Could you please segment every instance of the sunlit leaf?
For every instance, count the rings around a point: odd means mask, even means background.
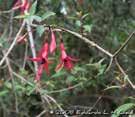
[[[50,16],[54,16],[56,14],[54,12],[48,11],[46,12],[44,12],[46,13],[42,15],[42,20],[44,20],[50,17]]]
[[[0,91],[0,96],[4,96],[10,91],[6,90],[2,90],[4,91]]]
[[[135,104],[133,103],[126,103],[128,104],[124,104],[118,107],[113,113],[111,117],[118,117],[123,113],[133,108],[135,108]]]
[[[85,31],[90,32],[91,32],[93,25],[84,25],[83,27]]]
[[[44,26],[37,26],[36,30],[39,36],[40,37],[41,37],[45,30]]]
[[[32,5],[29,12],[31,14],[29,15],[34,15],[36,11],[37,4],[37,0],[32,4]]]

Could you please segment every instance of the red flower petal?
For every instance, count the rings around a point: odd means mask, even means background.
[[[30,5],[28,0],[23,0],[22,7],[21,6],[21,11],[24,12],[29,10]]]
[[[64,61],[64,66],[67,70],[71,70],[73,67],[72,61],[70,59],[66,58]]]
[[[48,42],[45,42],[45,43],[41,49],[39,55],[44,58],[48,57],[48,54],[49,46]]]
[[[62,50],[61,53],[61,59],[63,59],[67,58],[67,55],[65,50]]]
[[[50,53],[53,53],[55,51],[56,47],[56,40],[55,35],[53,31],[51,31],[51,38],[50,49]]]
[[[62,41],[60,44],[60,50],[65,50],[64,43]]]
[[[61,56],[62,59],[65,59],[67,56],[64,46],[64,43],[62,41],[60,44]]]
[[[50,75],[48,63],[47,62],[44,64],[44,68],[45,70],[47,75]]]

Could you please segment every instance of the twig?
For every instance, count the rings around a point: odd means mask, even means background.
[[[51,101],[55,103],[62,113],[63,112],[64,112],[63,108],[57,103],[55,99],[48,95],[46,95]],[[68,117],[65,112],[64,115],[66,117]]]
[[[30,46],[32,53],[33,58],[37,57],[36,56],[36,53],[34,41],[33,37],[32,30],[31,28],[28,20],[26,20],[27,26],[27,30],[29,37]],[[38,67],[37,63],[35,61],[34,63],[35,69],[35,73],[37,71]]]
[[[4,11],[0,11],[0,14],[5,14],[10,13],[15,10],[11,9],[10,10]]]
[[[127,75],[123,69],[118,62],[117,58],[115,58],[115,62],[121,73],[125,76]]]
[[[88,38],[84,37],[81,35],[77,33],[70,30],[63,28],[59,28],[62,30],[68,32],[81,39],[92,46],[96,48],[110,57],[113,57],[113,55],[108,51],[104,49],[98,45],[94,42],[89,40]]]
[[[15,107],[17,114],[19,112],[18,107],[18,101],[16,92],[14,79],[13,74],[13,73],[10,63],[8,59],[8,57],[6,57],[6,63],[8,67],[9,72],[11,79],[12,83],[13,93],[15,97]],[[5,55],[5,51],[2,51],[4,55]]]
[[[121,72],[124,76],[125,80],[126,79],[133,89],[135,89],[135,85],[132,83],[128,77],[128,76],[125,72],[124,70],[120,65],[117,59],[115,57],[115,62],[117,66]]]
[[[114,54],[114,57],[118,55],[128,43],[132,37],[135,33],[135,31],[130,34],[130,35],[123,44]]]
[[[8,50],[5,54],[0,62],[0,67],[2,65],[6,58],[10,53],[14,47],[18,38],[22,31],[25,25],[25,21],[23,21],[22,25],[17,34],[14,40],[10,46]]]
[[[68,88],[64,88],[59,90],[56,90],[52,91],[46,93],[48,94],[57,93],[66,91],[72,89],[73,89],[83,84],[81,83],[83,82],[81,82],[77,84]]]
[[[46,110],[43,110],[41,113],[36,116],[37,117],[42,117],[42,114],[43,116],[46,112]]]
[[[59,111],[64,112],[64,110],[57,102],[54,98],[46,94],[42,94],[42,90],[38,87],[36,87],[36,89],[40,94],[41,95],[42,95],[49,99],[55,104],[56,104],[56,106],[61,110]],[[68,117],[66,113],[64,113],[64,117]]]
[[[106,69],[105,72],[108,72],[112,65],[113,61],[113,57],[111,57],[109,64]]]
[[[25,82],[31,86],[34,86],[34,84],[33,84],[20,75],[13,71],[13,75],[14,75],[20,79]]]

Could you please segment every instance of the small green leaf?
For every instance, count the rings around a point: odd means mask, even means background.
[[[42,17],[42,20],[44,20],[50,17],[51,16],[55,15],[55,13],[50,11],[46,12]]]
[[[111,117],[119,117],[120,115],[121,114],[133,108],[135,108],[135,104],[133,103],[126,103],[128,104],[124,104],[118,107],[113,113]]]
[[[6,90],[2,91],[0,91],[0,96],[3,96],[7,94],[9,92]]]
[[[83,27],[85,31],[90,32],[91,32],[92,28],[92,25],[84,25]]]
[[[36,31],[39,36],[40,37],[41,37],[45,30],[44,26],[37,26]]]
[[[60,77],[66,74],[66,72],[62,71],[58,71],[60,72],[57,72],[53,75],[50,77],[55,78]]]
[[[75,23],[79,28],[82,24],[83,23],[79,20],[78,19]]]
[[[5,85],[8,89],[12,89],[12,84],[8,82],[5,82]]]
[[[43,19],[39,16],[35,15],[33,16],[31,16],[33,20],[38,21],[36,22],[41,22],[42,20]]]
[[[37,0],[32,4],[32,5],[30,9],[30,13],[29,11],[30,15],[34,15],[36,11],[37,4]]]
[[[67,83],[71,83],[76,80],[75,77],[71,76],[69,76],[66,81]]]

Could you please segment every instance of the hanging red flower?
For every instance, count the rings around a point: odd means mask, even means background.
[[[62,67],[63,69],[63,65],[67,70],[71,70],[73,67],[74,66],[73,63],[74,62],[78,61],[78,59],[73,58],[67,55],[67,53],[66,53],[63,41],[61,41],[60,45],[61,55],[60,60],[60,64],[58,64],[55,70],[55,71],[59,71]]]
[[[50,62],[49,62],[48,58],[48,54],[49,46],[47,40],[39,52],[38,56],[35,58],[29,58],[29,60],[38,62],[39,64],[38,70],[35,78],[36,81],[40,80],[43,70],[44,69],[45,70],[47,75],[51,74],[49,72],[49,66],[48,66]]]

